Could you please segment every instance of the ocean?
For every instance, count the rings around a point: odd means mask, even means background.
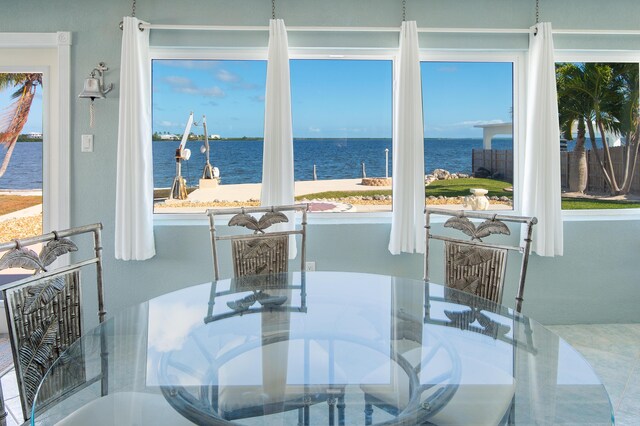
[[[385,177],[385,149],[389,149],[389,176],[393,176],[391,139],[294,139],[294,168],[295,180],[313,180],[313,167],[315,163],[318,180],[361,178],[361,163],[365,162],[366,174],[370,177]],[[262,140],[244,140],[240,141],[211,141],[211,163],[220,170],[222,184],[260,183],[262,173]],[[0,177],[0,189],[42,189],[42,142],[23,142],[16,145],[8,168],[4,176]],[[482,139],[425,139],[425,170],[428,174],[436,168],[442,168],[454,172],[471,173],[471,150],[482,148]],[[154,169],[154,186],[159,188],[171,186],[175,173],[175,151],[180,141],[153,141]],[[205,156],[199,152],[203,142],[196,141],[186,143],[192,154],[190,160],[183,163],[182,173],[189,185],[197,185],[205,163]],[[512,139],[493,139],[492,146],[496,149],[512,149]],[[4,157],[5,149],[0,147],[0,158]]]

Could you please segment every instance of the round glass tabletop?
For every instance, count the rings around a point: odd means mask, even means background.
[[[158,297],[119,313],[86,334],[47,373],[34,404],[32,424],[90,424],[327,425],[502,424],[613,424],[612,411],[606,390],[584,358],[559,337],[536,322],[505,307],[439,285],[403,278],[348,272],[309,272],[226,280],[192,286]]]

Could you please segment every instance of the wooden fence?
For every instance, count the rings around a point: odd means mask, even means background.
[[[472,155],[472,169],[475,173],[481,166],[485,168],[495,175],[497,173],[501,174],[506,181],[513,182],[513,158],[511,150],[494,150],[474,149]],[[587,150],[587,165],[588,175],[586,191],[596,193],[608,193],[609,189],[595,154],[591,150]],[[625,146],[619,147],[611,147],[610,151],[618,185],[622,185],[626,155]],[[567,191],[571,169],[569,165],[574,152],[560,152],[561,166],[561,182],[562,188]],[[634,194],[640,194],[640,170],[636,170],[633,179],[630,192]],[[601,148],[598,152],[601,158],[605,157]]]
[[[472,149],[472,170],[474,173],[481,167],[482,167],[490,171],[494,176],[501,175],[500,179],[506,181],[513,182],[513,159],[512,150],[498,150]]]
[[[608,193],[609,189],[596,156],[592,150],[587,150],[587,169],[588,175],[586,192]],[[624,176],[624,170],[626,159],[626,150],[624,146],[614,147],[609,148],[618,185],[622,185]],[[571,169],[569,165],[575,153],[571,152],[561,152],[561,181],[563,189],[568,189],[568,185],[570,176]],[[637,169],[632,181],[630,192],[634,194],[640,194],[640,174]],[[604,157],[603,149],[599,149],[598,152],[602,160]]]

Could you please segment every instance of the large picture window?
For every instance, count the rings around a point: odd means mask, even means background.
[[[207,207],[258,204],[262,174],[262,158],[264,118],[264,99],[266,75],[266,60],[165,60],[157,59],[152,61],[153,107],[153,141],[155,212],[160,213],[204,211]],[[209,164],[216,169],[217,176],[203,176],[207,161],[203,117],[206,117],[208,152]],[[171,190],[177,178],[184,179],[186,194],[172,194]],[[193,113],[193,121],[184,144],[181,144],[190,114]],[[179,160],[176,154],[180,146],[190,154],[183,154]]]
[[[513,209],[514,167],[514,134],[513,129],[514,93],[513,62],[502,62],[424,61],[421,65],[423,92],[423,105],[425,133],[426,204],[463,205],[466,209],[488,207],[476,200],[487,196],[489,209]]]
[[[391,191],[392,81],[393,65],[392,60],[316,59],[291,60],[291,81],[296,197],[300,200],[310,201],[314,211],[351,212],[391,211]]]
[[[640,133],[638,111],[639,67],[637,62],[577,62],[557,62],[556,67],[559,115],[561,130],[561,182],[563,194],[563,208],[571,210],[582,209],[640,208],[640,175],[637,170]]]

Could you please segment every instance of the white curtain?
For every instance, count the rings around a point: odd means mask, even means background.
[[[421,80],[417,27],[415,21],[402,22],[400,37],[400,51],[395,80],[393,151],[393,206],[391,231],[389,250],[392,254],[409,253],[425,253],[424,215],[425,200],[424,171],[424,141]]]
[[[141,21],[132,17],[124,17],[121,59],[119,117],[117,155],[117,176],[115,230],[115,258],[125,260],[143,260],[153,257],[155,253],[153,230],[153,186],[151,109],[150,102],[151,73],[149,55],[149,30],[139,31],[138,26]]]
[[[534,228],[532,250],[542,256],[563,255],[563,228],[561,212],[560,141],[557,96],[552,28],[550,23],[536,24],[537,34],[534,27],[530,35],[527,98],[527,111],[523,185],[521,193],[523,215],[538,217],[538,223]]]
[[[274,19],[270,21],[266,84],[264,137],[261,206],[289,205],[294,203],[294,179],[293,146],[288,43],[286,28],[283,19]],[[273,229],[294,229],[294,216],[289,214],[289,223],[276,225]],[[294,258],[297,252],[294,238],[290,242],[290,250],[289,257]]]

